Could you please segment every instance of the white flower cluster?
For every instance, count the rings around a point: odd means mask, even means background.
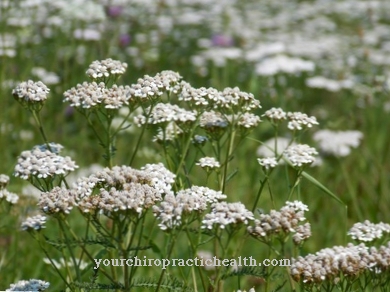
[[[197,106],[205,106],[209,105],[211,100],[217,100],[221,99],[221,93],[217,90],[213,88],[204,88],[206,87],[196,88],[192,87],[189,83],[183,81],[175,87],[175,92],[179,93],[178,100],[188,102],[189,106],[191,106],[190,102]]]
[[[200,158],[199,162],[196,163],[196,165],[198,165],[203,168],[211,169],[216,168],[220,168],[220,163],[213,157],[204,157]]]
[[[255,127],[261,122],[260,117],[252,113],[246,112],[243,114],[239,114],[239,118],[237,122],[238,125],[247,129]]]
[[[226,128],[228,126],[228,122],[224,116],[219,112],[216,112],[212,110],[213,111],[207,111],[202,113],[199,123],[200,127],[205,129],[209,131],[213,131],[218,130],[222,128]]]
[[[223,109],[229,109],[230,113],[232,109],[234,112],[245,111],[249,111],[254,109],[261,108],[259,100],[254,98],[253,94],[244,92],[237,87],[232,88],[228,87],[221,92],[214,88],[204,88],[206,87],[196,88],[192,87],[189,83],[183,81],[175,87],[175,92],[179,93],[179,101],[183,101],[190,102],[197,106],[207,106],[210,108],[225,110]]]
[[[157,131],[158,131],[157,135],[154,136],[152,140],[154,142],[158,141],[159,142],[169,141],[173,140],[181,134],[183,133],[183,130],[174,122],[170,122],[164,127],[159,127]]]
[[[261,157],[268,157],[277,156],[283,153],[287,148],[290,144],[295,145],[294,143],[291,143],[291,139],[286,138],[282,137],[275,137],[277,138],[272,138],[264,142],[257,150],[257,155]],[[279,162],[280,164],[284,161],[280,160]]]
[[[95,211],[107,214],[114,212],[131,210],[140,213],[162,199],[162,195],[167,195],[172,193],[172,185],[176,176],[168,170],[161,164],[147,164],[140,170],[134,169],[128,166],[114,166],[112,169],[106,168],[93,174],[88,177],[79,178],[70,191],[56,188],[50,192],[41,194],[39,205],[43,211],[51,214],[59,212],[69,213],[73,206],[77,206],[83,212],[91,212]]]
[[[91,83],[85,82],[82,84],[78,84],[77,86],[70,89],[64,92],[64,102],[66,101],[70,103],[70,106],[75,107],[79,107],[87,109],[102,105],[106,108],[111,109],[118,109],[125,105],[128,105],[131,97],[129,92],[131,91],[129,86],[120,86],[114,85],[110,88],[106,88],[104,83],[100,82],[98,85],[95,81]]]
[[[129,105],[130,95],[129,96],[130,87],[128,86],[121,86],[113,85],[111,88],[107,89],[107,88],[104,90],[104,94],[102,102],[103,103],[105,108],[112,109],[118,109],[125,105]]]
[[[254,220],[254,226],[249,226],[247,229],[252,236],[260,238],[266,238],[273,235],[281,234],[282,231],[284,234],[294,233],[293,240],[295,244],[299,244],[311,236],[310,223],[301,224],[301,222],[305,221],[304,212],[308,211],[308,207],[300,201],[295,201],[293,202],[286,202],[286,205],[279,210],[281,211],[271,210],[269,214],[261,214],[259,219]]]
[[[231,224],[248,224],[249,220],[254,220],[253,213],[246,209],[245,205],[239,202],[233,203],[221,202],[213,205],[211,213],[205,215],[204,219],[202,220],[202,224],[201,228],[206,229],[204,228],[211,229],[216,225],[223,229],[227,226]]]
[[[237,87],[231,88],[227,86],[222,92],[218,99],[214,100],[214,107],[217,108],[227,109],[231,109],[235,111],[248,111],[256,109],[261,108],[259,100],[255,99],[253,93],[247,93],[242,91]]]
[[[175,92],[176,85],[182,77],[177,73],[169,70],[165,70],[157,74],[153,77],[146,75],[142,78],[138,79],[136,84],[132,84],[130,91],[131,96],[139,100],[154,99],[161,96],[165,92],[171,92],[171,91]]]
[[[308,87],[315,88],[320,88],[325,89],[332,92],[336,92],[341,90],[344,89],[350,89],[354,84],[355,83],[351,80],[345,79],[347,80],[334,80],[321,76],[315,76],[310,78],[306,79],[306,84]]]
[[[319,145],[320,150],[327,154],[333,155],[337,157],[345,157],[351,153],[351,148],[357,148],[360,144],[360,142],[363,137],[363,133],[359,131],[337,131],[325,130],[321,130],[314,133],[313,138]]]
[[[169,104],[165,103],[157,103],[153,108],[149,116],[148,121],[144,115],[140,115],[134,118],[135,123],[140,126],[146,124],[144,123],[151,124],[157,124],[166,123],[174,121],[174,122],[179,123],[194,122],[196,119],[196,115],[197,115],[196,111],[188,111],[176,105]],[[151,109],[150,110],[150,106],[145,112],[149,113]]]
[[[284,109],[279,108],[275,108],[273,107],[265,112],[262,116],[263,116],[272,121],[276,123],[287,119],[287,113],[282,110]]]
[[[258,75],[265,76],[271,76],[280,73],[284,73],[293,74],[297,73],[310,71],[314,71],[316,65],[312,61],[308,61],[298,58],[293,58],[283,55],[278,55],[273,57],[267,58],[262,61],[256,65],[255,71]]]
[[[112,75],[123,75],[125,72],[127,68],[127,63],[123,63],[117,60],[114,60],[110,58],[100,61],[94,61],[90,64],[89,68],[86,72],[86,73],[90,78],[95,79],[106,78]]]
[[[9,190],[4,189],[0,189],[0,202],[4,197],[5,199],[5,200],[11,204],[16,204],[18,202],[19,198],[20,197],[16,194],[8,191]]]
[[[175,86],[179,83],[182,78],[182,77],[179,73],[169,70],[164,70],[156,74],[155,78],[159,80],[160,80],[163,85],[165,90],[171,92],[169,91],[174,91]]]
[[[43,262],[50,265],[54,265],[57,269],[67,268],[74,267],[75,263],[75,262],[70,259],[68,260],[61,258],[58,260],[46,258],[43,258]],[[80,270],[83,270],[88,267],[89,263],[81,260],[77,260],[77,265]]]
[[[378,249],[374,247],[370,249],[363,244],[358,245],[348,244],[346,247],[342,246],[337,246],[330,248],[326,248],[321,250],[315,254],[310,254],[304,257],[299,257],[293,260],[293,263],[290,269],[291,276],[297,281],[301,281],[304,283],[320,283],[326,280],[333,282],[336,279],[342,277],[351,277],[355,278],[366,271],[374,271],[380,273],[389,269],[390,265],[390,243],[386,246],[382,246]]]
[[[99,190],[99,194],[85,197],[81,199],[78,203],[79,208],[84,212],[91,212],[96,210],[105,214],[110,214],[114,212],[131,210],[140,214],[146,209],[154,205],[158,201],[162,200],[161,194],[158,189],[146,184],[131,182],[125,183],[119,188],[112,187],[108,190],[102,188]]]
[[[32,279],[28,280],[21,280],[14,284],[11,284],[9,289],[5,290],[6,292],[17,291],[22,291],[37,292],[46,290],[50,285],[50,284],[51,283],[40,280],[35,279]]]
[[[22,230],[39,230],[45,228],[44,224],[46,223],[46,216],[40,215],[36,215],[32,217],[28,217],[21,225]]]
[[[102,82],[98,84],[95,82],[89,83],[84,81],[83,84],[77,84],[76,88],[72,88],[68,90],[63,94],[65,98],[64,101],[70,102],[70,106],[75,107],[89,108],[94,107],[101,103],[104,98],[105,84]]]
[[[8,184],[10,179],[8,175],[2,174],[0,174],[0,189],[1,189],[5,188]]]
[[[291,130],[301,130],[305,128],[310,128],[314,125],[318,125],[319,124],[314,116],[309,117],[308,115],[300,112],[288,112],[287,115],[288,120],[289,120],[288,124],[288,128]]]
[[[258,159],[258,163],[262,166],[267,170],[270,170],[268,169],[276,167],[278,163],[275,157],[268,157],[264,158],[260,158]]]
[[[54,187],[53,189],[48,192],[41,193],[39,200],[38,205],[44,213],[48,214],[52,214],[61,212],[68,215],[75,205],[77,205],[76,200],[76,193],[74,190],[70,190],[63,188],[58,187]]]
[[[310,145],[302,144],[298,144],[296,145],[292,145],[287,148],[284,152],[284,156],[289,160],[294,167],[303,167],[301,166],[312,164],[316,159],[314,155],[318,155],[318,153],[315,149],[315,148],[308,146]]]
[[[41,81],[35,82],[31,80],[28,80],[28,81],[20,83],[12,92],[13,96],[18,100],[22,102],[32,103],[39,102],[43,102],[47,99],[47,95],[50,91],[45,84],[44,85]]]
[[[33,176],[39,178],[45,178],[52,177],[56,175],[65,175],[79,167],[75,163],[69,156],[63,157],[52,152],[48,150],[44,147],[39,146],[35,146],[31,151],[23,151],[19,157],[16,165],[14,171],[14,176],[19,177],[25,180],[29,179]]]
[[[348,231],[348,235],[351,236],[352,239],[364,242],[370,242],[376,239],[381,239],[384,234],[385,233],[389,234],[390,232],[390,225],[386,223],[377,223],[379,224],[372,223],[367,220],[362,223],[358,223],[354,224],[352,228]]]
[[[251,288],[247,291],[250,292],[256,292],[254,288]],[[245,290],[236,290],[236,292],[248,292]]]
[[[159,206],[154,206],[153,209],[154,214],[160,222],[159,227],[163,230],[171,229],[181,224],[183,214],[189,214],[195,211],[200,212],[205,211],[209,204],[216,204],[220,200],[226,198],[226,195],[224,195],[220,192],[212,190],[206,187],[193,186],[189,189],[179,191],[176,195],[172,194],[166,195]]]

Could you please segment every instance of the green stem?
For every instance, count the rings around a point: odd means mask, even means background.
[[[252,208],[252,213],[254,213],[256,208],[261,195],[264,187],[268,179],[268,176],[266,176],[260,183],[260,187],[256,196],[256,199],[254,204]]]
[[[43,128],[40,117],[39,112],[35,110],[31,110],[33,117],[39,128],[39,130],[46,145],[48,149],[48,150],[52,152],[52,150],[50,146]]]
[[[231,156],[234,142],[235,136],[235,130],[233,127],[231,134],[229,138],[228,148],[226,152],[226,155],[224,165],[224,170],[221,188],[222,193],[225,193],[225,191],[227,175],[229,161]],[[231,122],[234,123],[234,121]]]

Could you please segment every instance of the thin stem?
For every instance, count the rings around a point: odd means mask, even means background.
[[[44,141],[44,142],[48,148],[48,150],[52,152],[52,150],[50,146],[43,128],[40,117],[39,112],[33,109],[31,111],[34,119],[37,124],[39,128],[39,130],[41,134]]]

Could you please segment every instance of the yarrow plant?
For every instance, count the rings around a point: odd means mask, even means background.
[[[23,82],[14,89],[13,94],[35,117],[44,143],[21,153],[14,168],[14,177],[27,181],[39,190],[38,213],[25,218],[19,227],[37,241],[44,254],[44,262],[50,265],[67,291],[102,290],[141,291],[146,287],[159,291],[163,290],[182,291],[224,291],[233,283],[235,290],[251,286],[245,277],[259,278],[266,291],[270,291],[273,278],[281,279],[276,289],[284,289],[289,285],[293,291],[298,284],[307,289],[330,279],[334,282],[343,274],[359,275],[375,264],[375,271],[385,272],[389,263],[379,261],[379,256],[387,253],[386,247],[365,251],[363,259],[370,258],[369,265],[358,267],[356,273],[344,265],[350,258],[332,264],[329,270],[313,271],[311,256],[302,257],[304,244],[312,237],[312,225],[306,217],[310,205],[304,204],[305,192],[299,185],[305,178],[337,200],[342,201],[308,174],[310,165],[316,161],[317,150],[304,142],[303,133],[320,124],[315,117],[299,112],[290,112],[274,107],[261,114],[262,106],[257,97],[236,87],[216,88],[194,87],[177,72],[167,70],[138,78],[134,84],[126,85],[117,84],[119,77],[125,74],[128,64],[112,59],[92,62],[85,74],[92,80],[80,83],[64,92],[63,101],[83,116],[97,142],[101,145],[104,167],[98,168],[87,174],[77,174],[78,164],[69,156],[62,156],[63,145],[48,142],[38,115],[49,91],[42,83]],[[289,269],[270,267],[220,266],[216,265],[200,266],[172,266],[161,269],[157,267],[121,264],[129,260],[156,258],[170,260],[177,258],[196,258],[229,259],[239,257],[246,246],[263,245],[270,255],[279,260],[287,257],[295,264]],[[259,146],[257,153],[263,158],[245,157],[245,168],[254,166],[253,174],[260,182],[257,194],[242,194],[233,181],[244,170],[237,162],[240,148],[252,151]],[[355,240],[368,242],[372,239],[379,239],[390,230],[385,223],[376,225],[366,222],[352,227],[348,234]],[[275,200],[274,174],[284,169],[288,180],[284,205],[278,207],[280,200]],[[0,174],[0,200],[4,198],[12,205],[18,200],[5,191],[10,177]],[[151,163],[141,163],[140,155],[143,144],[149,149],[157,149]],[[251,133],[259,127],[273,130],[273,138],[264,141]],[[130,143],[121,141],[123,130],[134,137]],[[39,282],[34,290],[40,291],[49,287],[47,282]],[[313,256],[323,260],[323,252]],[[125,152],[125,156],[116,156],[116,152]]]

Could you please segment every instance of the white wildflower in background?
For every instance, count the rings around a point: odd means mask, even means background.
[[[39,230],[45,228],[45,224],[47,219],[46,216],[40,215],[36,215],[32,217],[28,217],[21,225],[22,230]]]
[[[214,204],[211,213],[205,215],[204,219],[202,221],[202,228],[212,229],[217,224],[220,228],[225,229],[228,225],[235,224],[248,224],[249,220],[254,220],[253,213],[246,209],[245,205],[239,202],[233,203],[222,202]]]
[[[32,67],[31,73],[38,78],[45,84],[52,85],[57,84],[60,82],[60,78],[56,73],[47,71],[47,70],[41,67],[34,67],[33,69]]]
[[[46,290],[50,285],[50,283],[45,281],[35,279],[31,279],[29,280],[21,280],[14,284],[11,284],[9,289],[5,290],[6,292],[17,291],[22,291],[37,292]]]
[[[213,169],[216,168],[220,168],[220,163],[213,157],[202,157],[204,158],[200,158],[200,159],[196,164],[203,168]]]
[[[325,130],[321,130],[314,133],[313,138],[319,145],[320,150],[326,154],[333,155],[337,157],[344,157],[350,154],[352,148],[357,148],[360,144],[363,137],[363,133],[359,131],[337,131]]]
[[[13,95],[18,101],[28,103],[37,103],[46,101],[47,97],[47,95],[50,91],[44,83],[40,81],[36,82],[32,81],[33,80],[28,80],[28,81],[20,83],[12,92]]]
[[[27,180],[34,176],[38,178],[44,178],[52,177],[56,175],[66,175],[70,172],[75,170],[78,166],[73,162],[69,156],[63,157],[52,152],[41,146],[36,146],[30,151],[23,151],[19,157],[16,165],[14,171],[14,176]]]
[[[70,259],[68,260],[63,259],[65,258],[60,258],[58,261],[53,259],[45,258],[43,258],[43,262],[50,265],[53,265],[58,269],[70,267],[74,267],[74,261]],[[86,262],[81,260],[77,260],[77,265],[80,270],[83,270],[88,267],[89,263]]]
[[[278,137],[276,138],[272,138],[264,142],[257,150],[257,155],[261,157],[267,157],[278,156],[283,153],[286,148],[290,145],[295,145],[295,143],[291,143],[291,139],[286,138],[282,137]],[[283,163],[282,159],[281,161],[280,159],[279,163]],[[275,146],[276,144],[276,148],[275,150]]]
[[[301,130],[305,128],[310,128],[314,125],[318,125],[317,119],[313,116],[310,117],[306,114],[299,112],[289,112],[287,113],[288,123],[288,128],[291,130]]]
[[[310,145],[303,144],[299,144],[297,145],[293,145],[288,147],[284,152],[284,156],[291,162],[294,167],[303,167],[301,166],[312,164],[316,159],[315,155],[319,155],[315,148],[308,146]]]
[[[0,189],[0,202],[3,198],[4,199],[11,204],[16,204],[18,201],[19,200],[19,196],[17,194],[7,191],[9,190],[4,189]]]
[[[308,87],[315,88],[322,88],[332,92],[336,92],[341,90],[342,89],[350,89],[354,84],[355,83],[351,80],[333,80],[326,78],[322,76],[316,76],[306,79],[306,84]]]
[[[8,184],[10,179],[8,175],[2,174],[0,174],[0,189],[4,189]]]
[[[256,65],[255,71],[257,75],[267,76],[271,76],[280,73],[285,73],[294,74],[302,72],[314,71],[315,65],[313,62],[304,60],[299,58],[293,58],[282,55],[278,55],[273,57],[267,58]]]
[[[348,235],[351,236],[352,239],[364,242],[370,242],[376,239],[381,239],[384,234],[385,233],[389,234],[390,232],[390,225],[386,223],[371,223],[371,222],[367,220],[362,223],[358,223],[354,224],[352,228],[348,231]]]
[[[258,163],[262,166],[267,170],[270,170],[268,169],[276,167],[278,163],[275,157],[268,157],[264,158],[260,158],[258,159]]]
[[[287,113],[282,110],[284,109],[279,108],[275,108],[273,107],[265,112],[262,116],[265,117],[271,121],[275,123],[277,123],[287,119]]]
[[[213,258],[214,260],[214,256],[211,252],[203,250],[199,250],[197,253],[197,257],[199,260],[203,260],[204,265],[202,266],[205,270],[210,271],[215,270],[216,268],[214,264],[212,263],[214,263]]]
[[[127,68],[127,63],[122,62],[109,58],[101,61],[94,61],[90,64],[89,68],[86,72],[86,73],[90,78],[94,79],[107,78],[112,75],[123,75],[125,72]]]
[[[254,288],[252,288],[247,291],[249,292],[256,292]],[[245,290],[237,290],[234,292],[248,292]]]

